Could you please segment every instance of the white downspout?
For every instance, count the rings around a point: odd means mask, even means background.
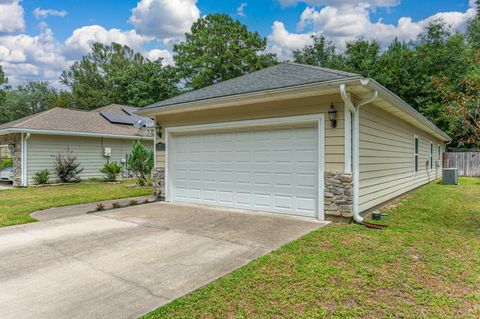
[[[352,113],[353,117],[352,140],[352,156],[353,178],[353,220],[358,223],[363,223],[363,218],[360,214],[359,207],[360,179],[360,134],[359,130],[360,114],[360,107],[370,103],[378,97],[378,91],[374,91],[371,96],[361,101],[355,106],[346,91],[346,84],[340,84],[340,93],[345,105]],[[365,86],[369,83],[369,79],[361,79],[361,84]]]

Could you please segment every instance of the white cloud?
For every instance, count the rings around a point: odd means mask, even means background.
[[[57,81],[61,71],[71,65],[72,61],[68,61],[63,54],[62,46],[54,38],[52,31],[48,27],[36,36],[30,36],[25,34],[0,36],[0,64],[8,77],[10,83],[17,84],[26,80],[48,80]]]
[[[294,50],[303,48],[306,45],[311,43],[311,34],[297,34],[288,32],[282,22],[274,21],[272,28],[272,33],[267,37],[268,43],[267,51],[269,52],[276,53],[280,60],[284,60],[291,59],[292,53],[290,53]]]
[[[281,24],[281,28],[276,21],[272,28],[272,34],[268,37],[270,50],[274,52],[281,52],[284,57],[291,58],[289,50],[292,46],[292,37],[298,40],[312,34],[323,34],[341,50],[345,48],[345,43],[360,37],[372,40],[377,40],[386,45],[396,38],[402,41],[413,41],[433,20],[444,19],[454,32],[463,32],[469,19],[475,17],[476,11],[472,6],[465,12],[441,12],[419,21],[414,21],[409,17],[401,17],[396,24],[387,24],[380,21],[375,22],[371,20],[370,14],[373,5],[380,6],[386,6],[394,2],[389,0],[383,1],[367,1],[363,3],[347,5],[353,1],[327,1],[311,1],[303,1],[304,2],[321,4],[331,3],[332,5],[319,8],[313,7],[307,7],[301,14],[297,27],[297,32],[306,32],[294,34],[290,33]]]
[[[400,2],[400,0],[365,0],[361,1],[355,0],[278,0],[282,7],[294,6],[299,3],[304,3],[311,6],[333,6],[337,7],[352,6],[359,5],[359,4],[368,6],[373,8],[376,7],[392,7],[397,6]]]
[[[170,51],[166,50],[158,49],[153,49],[149,51],[144,55],[150,60],[155,61],[160,58],[163,58],[162,64],[165,65],[173,65],[174,63],[173,57]]]
[[[141,49],[144,44],[152,39],[152,38],[137,34],[135,30],[125,31],[115,28],[108,30],[98,25],[93,25],[89,26],[85,26],[74,30],[71,36],[65,42],[68,52],[77,56],[81,56],[87,54],[94,43],[99,42],[105,44],[109,44],[113,42],[128,46],[137,51]]]
[[[245,17],[246,17],[246,15],[244,11],[247,6],[247,3],[241,3],[239,7],[238,7],[236,11],[238,16]]]
[[[20,0],[0,0],[0,33],[7,33],[21,31],[25,30],[24,12],[23,8],[20,4]]]
[[[48,9],[44,9],[36,8],[33,12],[34,16],[38,19],[47,18],[45,17],[52,16],[64,17],[67,15],[67,11],[63,10]]]
[[[140,34],[148,36],[153,36],[159,39],[165,39],[183,37],[184,33],[188,32],[191,26],[200,16],[200,11],[196,5],[197,0],[141,0],[133,10],[132,8],[132,14],[128,21],[134,25],[136,31]]]

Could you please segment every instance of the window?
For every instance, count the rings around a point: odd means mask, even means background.
[[[430,157],[429,161],[430,169],[433,169],[433,144],[434,143],[430,142]]]
[[[415,136],[414,139],[414,173],[418,173],[419,165],[419,140],[417,136]]]
[[[438,167],[441,167],[442,165],[441,151],[441,147],[439,144],[438,146],[437,159]]]

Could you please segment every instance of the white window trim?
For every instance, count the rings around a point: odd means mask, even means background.
[[[414,176],[415,176],[419,173],[420,169],[420,159],[419,155],[420,147],[420,140],[418,136],[419,135],[414,135],[413,140],[413,168]],[[418,140],[418,150],[415,149],[415,141]]]
[[[429,170],[433,170],[434,168],[433,162],[434,154],[433,143],[431,140],[429,143],[430,147],[429,152],[430,155],[429,160]]]
[[[442,153],[440,144],[437,144],[437,157],[438,167],[437,169],[442,167],[443,165],[443,158],[442,160],[441,155]]]
[[[170,175],[173,171],[173,164],[170,159],[170,155],[173,150],[175,140],[172,135],[176,133],[200,132],[204,132],[227,129],[232,130],[251,127],[272,127],[287,124],[306,124],[311,123],[317,125],[318,139],[318,172],[317,170],[318,180],[317,219],[321,220],[325,220],[324,201],[324,182],[325,160],[325,133],[324,114],[316,114],[314,115],[296,116],[273,118],[253,120],[237,121],[217,123],[183,126],[171,127],[165,128],[165,140],[166,144],[165,161],[165,201],[170,202],[174,199],[173,192],[174,189],[173,180]]]

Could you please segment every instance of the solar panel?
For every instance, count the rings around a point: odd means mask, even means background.
[[[133,109],[128,108],[125,107],[121,109],[126,113],[131,116],[134,116]]]
[[[149,118],[137,116],[135,115],[120,115],[112,113],[106,112],[100,112],[101,115],[110,122],[116,124],[133,125],[140,120],[141,120],[144,126],[147,127],[153,127],[154,125],[154,121]]]
[[[132,116],[124,115],[126,116],[120,115],[119,115],[107,112],[100,112],[100,114],[110,122],[112,123],[121,124],[133,125],[135,122],[135,121]]]

